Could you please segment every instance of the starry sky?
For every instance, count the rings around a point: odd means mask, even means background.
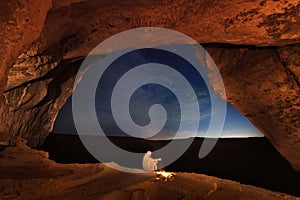
[[[212,113],[210,97],[208,87],[204,82],[202,77],[197,75],[193,69],[183,62],[175,59],[170,59],[170,56],[158,56],[149,51],[134,51],[115,62],[113,67],[108,68],[99,83],[97,89],[95,100],[95,108],[99,122],[104,129],[106,136],[129,136],[116,125],[113,118],[110,107],[110,93],[116,83],[130,68],[129,66],[136,66],[151,62],[158,62],[167,65],[171,65],[182,74],[192,85],[197,95],[185,95],[184,99],[193,98],[197,98],[200,114],[200,121],[196,120],[195,105],[190,104],[184,105],[184,108],[180,107],[178,98],[184,90],[179,91],[175,94],[170,90],[162,85],[153,83],[140,86],[130,97],[129,105],[130,115],[133,122],[140,126],[146,126],[151,120],[148,113],[151,106],[155,104],[162,105],[166,112],[166,122],[162,130],[150,139],[172,139],[176,134],[179,125],[182,121],[185,123],[183,136],[187,138],[191,136],[189,127],[193,127],[195,125],[199,125],[197,137],[210,137],[206,134],[211,118],[217,113]],[[225,138],[258,137],[263,136],[253,125],[230,104],[226,102],[227,108],[225,122],[223,130],[220,137]],[[60,112],[55,123],[53,133],[77,134],[72,115],[72,97],[70,97]],[[164,76],[163,79],[168,84],[172,85],[175,80],[170,77]],[[150,80],[161,74],[145,72]],[[90,120],[86,117],[82,117],[82,123],[88,124]],[[93,132],[93,127],[87,125],[88,133]],[[181,108],[187,110],[186,114],[182,116]],[[194,55],[190,51],[189,55],[192,59],[196,59]],[[126,92],[126,84],[123,91]],[[160,116],[156,116],[159,120]],[[91,67],[98,67],[96,65]]]

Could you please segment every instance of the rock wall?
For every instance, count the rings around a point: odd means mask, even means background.
[[[1,22],[0,31],[0,39],[2,48],[0,50],[1,57],[0,62],[1,67],[0,70],[0,94],[1,96],[6,85],[7,78],[7,74],[9,69],[13,64],[20,53],[30,46],[33,41],[34,41],[40,36],[48,10],[53,6],[51,0],[19,0],[17,1],[5,1],[1,3],[0,8],[0,24]]]
[[[133,28],[148,26],[164,27],[173,29],[189,35],[200,43],[206,43],[207,49],[215,61],[221,72],[224,79],[228,100],[256,126],[260,129],[282,155],[292,164],[294,168],[300,171],[300,104],[299,100],[300,58],[299,52],[300,34],[300,4],[298,0],[271,1],[260,0],[248,1],[237,0],[231,1],[209,1],[205,0],[195,1],[190,0],[172,1],[144,0],[137,2],[132,0],[126,1],[117,0],[107,1],[89,0],[85,1],[75,0],[52,0],[43,1],[20,0],[12,2],[5,2],[0,7],[1,34],[0,39],[2,46],[0,62],[0,141],[8,143],[14,136],[19,135],[27,139],[30,146],[40,145],[51,131],[58,112],[72,91],[74,77],[82,59],[100,42],[116,33]]]
[[[271,48],[253,49],[236,47],[234,48],[207,47],[208,52],[211,54],[220,70],[226,89],[227,101],[231,103],[259,129],[271,142],[280,153],[291,162],[296,169],[300,171],[300,112],[299,108],[300,104],[300,86],[299,81],[300,63],[300,45],[278,48]]]

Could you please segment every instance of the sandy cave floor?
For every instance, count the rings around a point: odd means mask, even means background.
[[[26,146],[24,140],[18,140],[15,147],[9,147],[0,153],[0,200],[9,199],[102,199],[106,200],[115,199],[121,200],[138,199],[206,199],[210,200],[217,199],[270,199],[274,200],[279,199],[300,199],[289,195],[231,181],[217,178],[200,174],[188,173],[177,173],[174,182],[164,182],[156,180],[156,175],[152,173],[132,174],[118,171],[101,164],[60,164],[48,159],[48,153],[32,149]]]

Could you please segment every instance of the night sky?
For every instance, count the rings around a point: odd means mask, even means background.
[[[129,66],[138,66],[145,63],[158,62],[169,66],[173,66],[175,70],[179,71],[191,84],[195,92],[197,97],[185,93],[184,99],[197,98],[200,112],[200,122],[195,119],[195,105],[184,105],[188,114],[181,116],[181,109],[177,97],[182,95],[180,91],[175,94],[167,88],[158,84],[150,84],[142,85],[134,92],[130,98],[129,105],[130,114],[133,121],[140,126],[145,126],[150,123],[150,118],[148,112],[152,105],[157,104],[164,106],[167,116],[167,120],[162,130],[150,139],[172,139],[175,135],[179,125],[180,120],[185,122],[184,133],[184,137],[189,137],[191,136],[189,127],[199,124],[197,137],[210,137],[206,133],[211,117],[216,114],[211,112],[211,104],[209,91],[201,75],[197,74],[192,67],[189,67],[187,63],[174,59],[169,59],[171,56],[157,56],[152,51],[133,51],[117,61],[109,68],[105,72],[98,85],[95,100],[95,107],[98,119],[104,129],[107,136],[128,136],[128,134],[122,131],[114,122],[110,107],[110,94],[115,84],[130,68]],[[231,105],[227,102],[227,109],[224,127],[220,137],[226,138],[253,137],[262,137],[261,133],[243,116]],[[72,98],[71,96],[59,113],[53,131],[54,133],[77,134],[72,115]],[[172,79],[172,75],[161,77],[167,84],[172,85],[176,80]],[[86,117],[82,117],[81,122],[87,124],[87,128],[89,133],[93,132],[93,127],[88,126],[90,120]],[[160,75],[160,73],[145,72],[150,79]],[[191,59],[196,59],[193,53],[189,53]],[[126,92],[125,84],[123,92]],[[140,137],[147,137],[146,134]],[[96,64],[91,67],[97,67]],[[160,116],[156,116],[159,120]],[[95,136],[98,133],[94,132]]]

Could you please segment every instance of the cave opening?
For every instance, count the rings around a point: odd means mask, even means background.
[[[176,161],[172,164],[166,167],[166,170],[178,172],[192,172],[204,174],[252,185],[299,196],[297,185],[299,186],[300,174],[294,170],[288,162],[282,157],[268,140],[240,113],[228,102],[227,123],[238,130],[231,129],[219,140],[214,150],[205,158],[199,159],[197,154],[204,139],[200,137],[195,139],[187,151]],[[59,113],[55,123],[53,132],[47,138],[45,142],[39,149],[49,152],[50,159],[60,163],[95,163],[100,162],[90,154],[85,148],[76,132],[72,116],[72,97],[69,97],[66,103]],[[154,151],[166,145],[169,140],[146,140],[137,138],[123,137],[117,134],[107,135],[113,143],[120,147],[133,152],[145,152],[148,150]],[[232,49],[233,52],[239,49],[237,46],[225,45],[226,48]],[[240,132],[251,129],[243,136]],[[258,50],[254,47],[242,47],[253,50]],[[216,47],[216,45],[207,44],[208,47]],[[108,158],[105,162],[114,162]],[[131,167],[141,168],[141,166],[126,166]],[[244,129],[238,129],[241,128],[241,123]],[[218,44],[216,48],[221,48]]]

